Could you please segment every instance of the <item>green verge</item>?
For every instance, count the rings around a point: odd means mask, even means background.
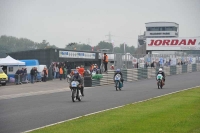
[[[94,133],[200,133],[200,88],[196,88],[176,93],[158,98],[154,98],[150,100],[143,102],[134,104],[130,104],[123,107],[107,111],[93,115],[88,116],[84,116],[78,119],[66,122],[56,125],[37,130],[33,131],[33,133]]]

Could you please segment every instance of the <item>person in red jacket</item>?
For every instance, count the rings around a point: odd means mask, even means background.
[[[81,66],[78,70],[79,74],[83,77],[84,76],[84,72],[85,70],[83,65],[81,65]]]

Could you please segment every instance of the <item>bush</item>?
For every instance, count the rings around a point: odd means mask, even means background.
[[[98,79],[98,80],[104,77],[103,76],[102,74],[94,74],[96,75],[92,75],[92,79]]]

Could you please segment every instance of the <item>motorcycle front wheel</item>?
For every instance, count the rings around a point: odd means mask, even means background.
[[[119,86],[119,81],[115,81],[116,91],[118,91],[118,89],[120,85]]]
[[[72,88],[72,101],[75,102],[76,98],[76,88]]]

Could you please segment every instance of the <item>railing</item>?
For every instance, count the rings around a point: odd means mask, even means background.
[[[124,81],[128,81],[128,82],[140,80],[145,79],[156,78],[156,75],[158,71],[159,67],[155,68],[147,67],[149,68],[143,68],[125,69],[120,71],[122,72]],[[179,65],[175,66],[166,66],[162,67],[164,72],[166,76],[179,74],[200,71],[200,63],[196,63],[198,64]],[[114,74],[114,70],[108,70],[108,72],[107,74],[103,74],[103,78],[99,80],[93,79],[92,82],[92,86],[99,86],[103,85],[114,84],[113,78]]]

